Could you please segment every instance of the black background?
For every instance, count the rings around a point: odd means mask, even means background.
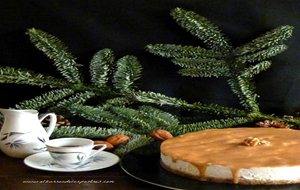
[[[229,88],[225,80],[212,78],[195,78],[183,77],[176,73],[178,69],[170,60],[150,54],[144,48],[146,44],[163,43],[170,43],[186,45],[198,45],[202,43],[176,24],[169,14],[171,9],[178,7],[194,11],[207,18],[218,26],[231,40],[235,47],[239,46],[280,25],[293,25],[295,28],[293,37],[285,43],[290,47],[287,51],[272,58],[273,66],[255,78],[257,85],[257,91],[260,96],[259,102],[263,111],[270,113],[288,114],[300,111],[300,66],[299,62],[300,54],[300,2],[296,0],[183,0],[79,0],[11,0],[7,1],[1,0],[0,5],[0,66],[8,66],[28,69],[57,77],[61,77],[49,59],[31,44],[28,37],[25,33],[28,28],[34,27],[45,31],[61,39],[69,48],[73,55],[77,58],[77,62],[83,65],[82,70],[87,73],[89,62],[94,53],[104,48],[112,48],[118,58],[129,54],[137,56],[143,65],[143,74],[139,84],[140,89],[158,92],[171,96],[182,98],[190,102],[197,101],[208,103],[216,103],[229,106],[238,106],[238,101]],[[16,85],[12,84],[0,84],[0,107],[12,107],[20,101],[39,95],[46,90],[38,87]]]

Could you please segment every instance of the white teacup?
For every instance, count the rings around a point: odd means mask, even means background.
[[[104,150],[107,146],[106,144],[95,144],[92,140],[84,138],[58,138],[56,139],[50,140],[45,143],[48,151],[53,159],[55,163],[56,163],[63,166],[78,165],[82,164],[85,161],[89,158],[100,152]],[[97,146],[102,146],[98,150],[92,153],[92,149]]]

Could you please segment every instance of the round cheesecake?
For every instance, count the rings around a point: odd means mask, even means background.
[[[300,130],[276,128],[229,128],[227,129],[213,129],[189,133],[166,140],[161,145],[161,165],[167,170],[176,174],[204,181],[220,182],[240,184],[287,184],[300,183]]]

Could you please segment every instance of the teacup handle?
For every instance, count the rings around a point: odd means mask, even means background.
[[[102,151],[107,148],[107,145],[105,144],[95,144],[94,143],[93,148],[99,146],[103,146],[97,150],[90,155],[89,157],[91,157]]]
[[[43,113],[45,114],[40,114],[39,116],[39,120],[41,123],[43,119],[44,121],[44,119],[49,116],[50,118],[50,122],[46,131],[46,132],[48,136],[49,137],[50,137],[55,128],[55,127],[57,120],[56,114],[52,113]]]

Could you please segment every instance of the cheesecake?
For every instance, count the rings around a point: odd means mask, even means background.
[[[300,130],[289,129],[285,128],[229,128],[225,129],[212,129],[188,133],[163,141],[160,147],[160,157],[162,167],[172,173],[202,181],[206,181],[226,183],[254,185],[263,184],[291,184],[300,183]]]

